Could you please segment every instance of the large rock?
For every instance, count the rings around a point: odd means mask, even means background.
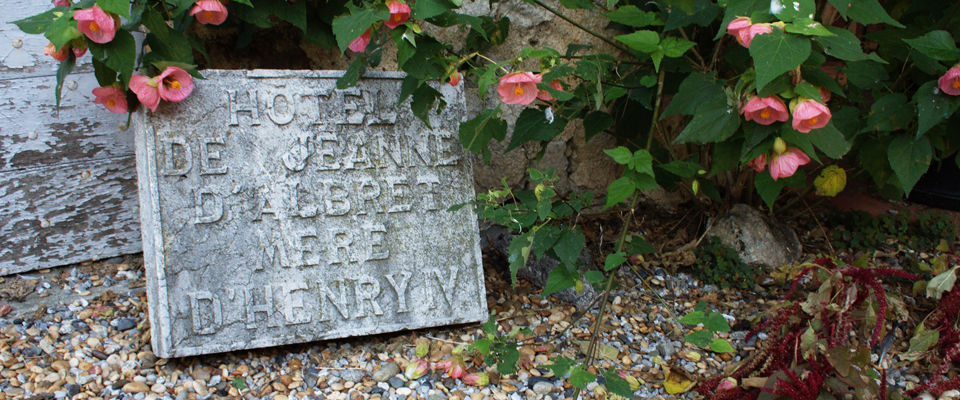
[[[802,248],[795,233],[791,228],[751,207],[743,204],[736,204],[713,224],[707,235],[718,237],[722,243],[731,247],[735,250],[745,264],[755,266],[777,267],[795,262],[801,255]]]
[[[439,86],[448,106],[442,114],[431,114],[431,129],[413,115],[408,102],[396,107],[403,74],[372,73],[354,89],[336,90],[337,72],[256,70],[252,71],[213,71],[204,71],[208,80],[198,81],[192,95],[180,103],[163,103],[156,113],[137,115],[136,140],[145,264],[154,353],[162,357],[184,356],[485,320],[487,313],[476,216],[469,207],[449,213],[447,207],[474,199],[471,163],[455,136],[464,111],[462,87]]]

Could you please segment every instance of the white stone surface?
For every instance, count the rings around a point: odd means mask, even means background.
[[[410,112],[409,101],[396,107],[403,75],[370,72],[357,88],[336,90],[337,72],[295,71],[207,71],[191,96],[181,103],[163,103],[154,115],[143,111],[135,118],[142,229],[154,352],[161,357],[176,357],[483,320],[487,317],[476,217],[468,206],[451,213],[446,208],[474,199],[472,166],[456,136],[464,112],[462,87],[439,86],[448,105],[440,115],[432,114],[431,130]]]

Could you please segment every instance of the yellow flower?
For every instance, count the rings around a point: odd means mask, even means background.
[[[847,178],[845,170],[835,165],[832,165],[825,168],[815,180],[814,184],[816,188],[816,193],[821,196],[825,196],[834,197],[845,188]]]

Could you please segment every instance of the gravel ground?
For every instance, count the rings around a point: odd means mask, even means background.
[[[0,398],[47,398],[202,399],[235,397],[273,399],[472,399],[556,399],[572,397],[573,387],[542,367],[554,356],[582,357],[596,317],[596,307],[581,319],[574,306],[542,298],[524,282],[512,289],[496,270],[486,269],[488,301],[504,333],[516,326],[530,327],[534,335],[517,337],[533,344],[520,349],[533,363],[512,376],[500,376],[467,352],[467,372],[487,372],[492,382],[484,387],[469,386],[438,371],[411,382],[401,373],[413,357],[416,340],[427,340],[430,344],[429,361],[436,362],[449,358],[455,347],[483,337],[479,324],[439,328],[177,359],[158,359],[151,350],[142,258],[130,257],[2,278],[0,287],[0,371]],[[624,277],[624,286],[613,293],[612,313],[607,313],[601,331],[604,353],[596,367],[622,370],[641,381],[635,397],[661,399],[701,397],[694,391],[675,396],[666,394],[661,384],[668,368],[696,379],[714,375],[730,362],[748,356],[766,337],[743,342],[748,324],[742,320],[774,304],[753,293],[705,287],[685,273],[670,277],[658,269],[653,275]],[[692,310],[697,300],[704,300],[726,317],[735,330],[728,334],[739,353],[719,355],[681,342],[680,337],[692,328],[674,329],[674,320]],[[588,386],[584,398],[604,398],[594,383]],[[894,385],[911,379],[894,370],[889,378]],[[643,290],[643,281],[659,293],[663,301]]]

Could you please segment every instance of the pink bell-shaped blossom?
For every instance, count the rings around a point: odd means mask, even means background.
[[[752,120],[763,125],[769,125],[778,121],[782,122],[789,120],[790,115],[788,111],[787,107],[779,97],[774,95],[769,97],[759,98],[761,97],[752,97],[743,108],[745,119],[749,121]]]
[[[78,29],[91,40],[96,43],[102,44],[110,42],[115,36],[116,32],[119,28],[119,21],[111,14],[103,10],[99,6],[95,5],[91,9],[78,10],[74,12],[73,18],[78,21]]]
[[[158,85],[159,94],[162,99],[167,101],[178,102],[186,98],[192,91],[194,86],[192,78],[188,72],[178,67],[167,67],[161,74],[154,78]]]
[[[765,170],[767,161],[767,156],[765,152],[748,163],[747,165],[752,168],[757,172],[761,172]]]
[[[792,147],[780,154],[774,153],[771,157],[769,165],[771,177],[776,181],[780,178],[786,178],[792,176],[800,166],[804,165],[810,162],[810,158],[798,148]]]
[[[228,15],[228,12],[224,4],[217,0],[198,0],[189,14],[195,17],[200,24],[218,25],[222,24],[226,19]]]
[[[141,103],[152,111],[155,111],[158,106],[161,99],[157,83],[152,79],[140,74],[132,76],[129,83],[130,90],[134,92]]]
[[[957,96],[960,95],[960,66],[954,66],[947,71],[938,81],[939,87],[943,92],[953,96]]]
[[[747,36],[746,31],[748,31],[752,23],[751,19],[748,17],[739,17],[731,21],[728,25],[726,29],[728,34],[732,35],[736,37],[739,43],[745,47],[743,40],[744,37]],[[745,32],[742,35],[741,32]]]
[[[756,24],[752,24],[749,28],[740,30],[740,32],[738,40],[743,47],[749,48],[751,43],[753,39],[756,35],[764,34],[768,34],[772,32],[771,24],[761,23]]]
[[[464,361],[462,354],[454,354],[452,359],[437,363],[436,368],[440,369],[447,373],[450,377],[454,379],[458,379],[464,376],[466,367]]]
[[[390,12],[388,19],[384,21],[384,25],[392,29],[396,28],[404,23],[410,18],[411,8],[406,4],[397,0],[388,0],[387,5]]]
[[[371,33],[368,28],[362,35],[355,39],[349,44],[348,48],[352,51],[357,53],[361,53],[365,51],[366,47],[370,41]]]
[[[538,99],[546,101],[551,101],[555,100],[549,93],[547,90],[539,90],[537,97]],[[559,81],[555,80],[547,85],[556,90],[562,91],[562,87]]]
[[[528,71],[507,74],[501,78],[498,87],[498,92],[503,103],[508,104],[518,104],[527,105],[533,102],[540,93],[536,86],[543,78]]]
[[[69,44],[65,45],[58,51],[53,43],[48,43],[44,49],[44,54],[50,56],[58,61],[62,61],[66,59],[68,55],[68,52],[71,46]]]
[[[429,363],[426,359],[422,357],[418,357],[412,362],[408,365],[404,373],[405,377],[411,380],[415,380],[425,375],[429,368]]]
[[[822,128],[828,123],[832,116],[831,112],[827,106],[812,99],[803,97],[799,97],[791,103],[793,114],[792,127],[796,130],[803,133],[807,133],[814,129]]]
[[[128,107],[125,92],[117,86],[112,85],[109,86],[94,88],[92,92],[96,97],[94,101],[97,104],[101,104],[108,110],[114,113],[128,113]]]
[[[489,378],[486,374],[482,373],[471,373],[463,377],[463,382],[469,385],[474,386],[481,387],[489,385]]]

